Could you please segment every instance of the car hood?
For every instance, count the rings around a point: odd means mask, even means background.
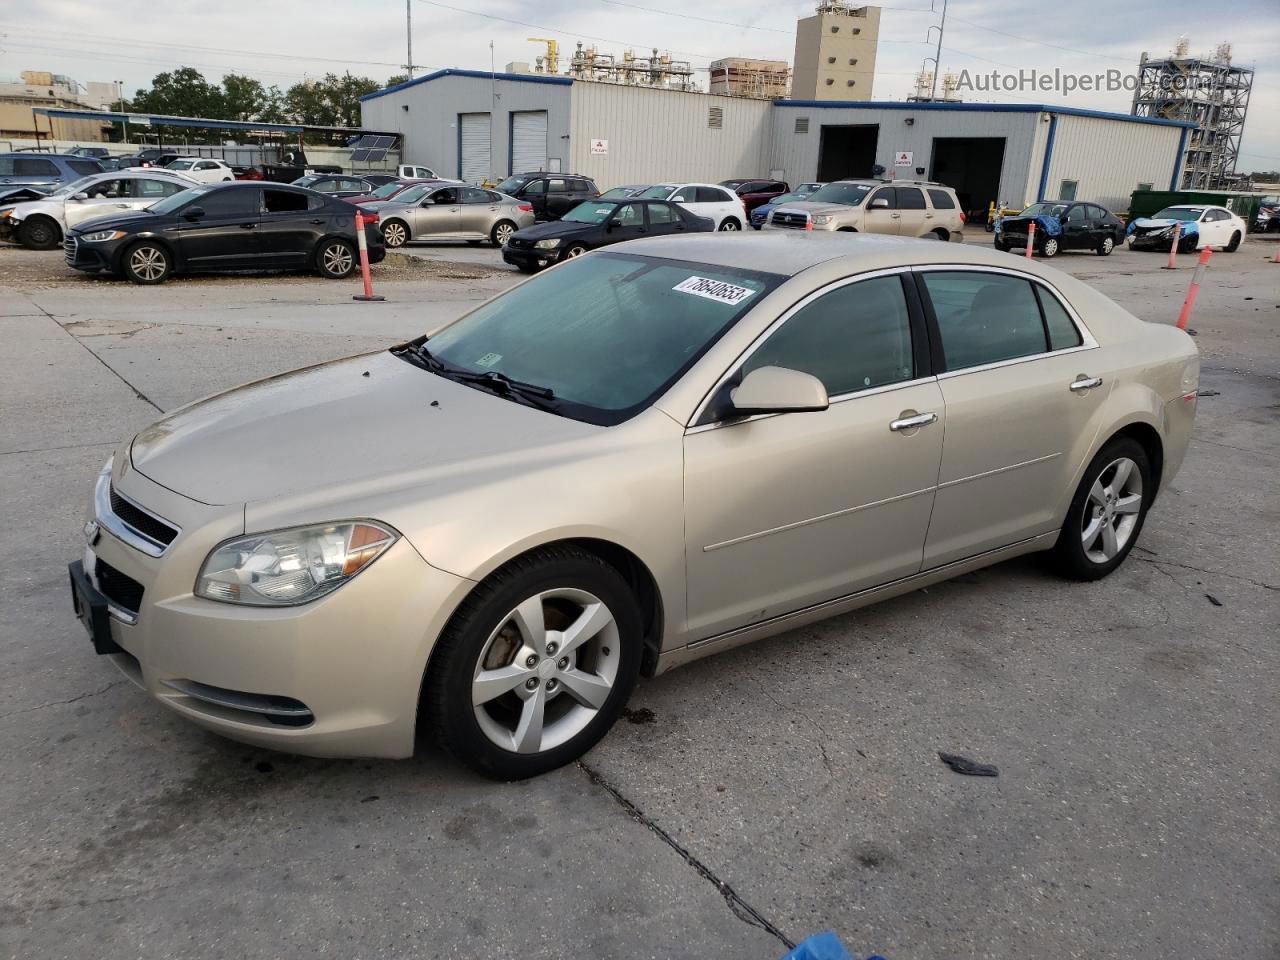
[[[524,228],[516,232],[513,236],[533,242],[540,240],[578,235],[602,228],[600,224],[589,224],[573,221],[549,221]]]
[[[19,202],[41,198],[59,188],[62,184],[53,184],[42,187],[27,185],[16,184],[0,189],[0,202]]]
[[[1198,235],[1199,230],[1198,221],[1180,221],[1169,218],[1138,218],[1131,221],[1128,225],[1126,233],[1130,235],[1141,233],[1159,232],[1172,227],[1176,224],[1181,223],[1180,232],[1181,236]]]
[[[437,376],[384,351],[320,364],[253,383],[183,407],[140,432],[130,445],[132,467],[157,483],[207,505],[253,502],[319,490],[364,490],[379,485],[431,487],[431,475],[492,467],[500,459],[504,470],[518,472],[532,462],[555,456],[556,447],[604,429],[540,410]]]
[[[151,220],[161,224],[162,219],[144,209],[110,214],[84,221],[76,225],[71,232],[77,234],[81,234],[97,230],[110,229],[128,229],[140,220]]]

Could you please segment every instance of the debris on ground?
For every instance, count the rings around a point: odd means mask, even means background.
[[[1204,593],[1205,597],[1216,607],[1221,607],[1225,604],[1213,595],[1208,593]]]
[[[960,774],[970,776],[998,777],[998,768],[994,765],[979,763],[962,756],[939,751],[938,756],[940,760],[954,771]]]
[[[653,724],[656,720],[656,716],[651,709],[642,707],[636,709],[624,708],[622,712],[624,717],[632,724],[642,725]]]

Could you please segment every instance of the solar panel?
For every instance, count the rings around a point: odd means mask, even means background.
[[[379,136],[375,138],[375,142],[370,146],[376,149],[386,149],[391,147],[395,139],[393,136]]]
[[[360,162],[367,162],[369,159],[371,151],[364,149],[358,149],[353,152],[351,159],[352,163]]]
[[[367,162],[372,163],[384,160],[388,152],[386,149],[377,149],[368,151]]]

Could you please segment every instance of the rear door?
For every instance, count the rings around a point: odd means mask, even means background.
[[[190,268],[233,268],[255,266],[260,252],[257,230],[262,214],[262,189],[256,186],[217,188],[192,199],[185,209],[201,207],[206,215],[194,221],[184,220],[173,228],[179,255]]]
[[[463,187],[461,191],[461,203],[459,208],[458,229],[463,236],[488,238],[492,223],[497,219],[499,208],[488,191],[473,187]]]
[[[264,265],[283,266],[298,266],[306,263],[315,245],[325,232],[326,220],[322,207],[325,201],[298,190],[268,187],[262,191],[264,212],[257,229],[260,255]]]
[[[645,201],[648,222],[647,227],[650,235],[666,235],[686,232],[687,228],[677,209],[667,202],[659,201]]]
[[[946,428],[937,492],[924,553],[924,568],[936,567],[1056,530],[1062,520],[1076,475],[1093,442],[1093,418],[1113,386],[1111,372],[1101,367],[1102,356],[1085,330],[1049,288],[1024,274],[992,268],[945,267],[915,269],[935,340],[940,344],[945,366],[938,378],[946,406]]]
[[[1093,246],[1092,237],[1094,229],[1089,217],[1086,205],[1082,204],[1072,204],[1061,218],[1063,226],[1062,245],[1064,249],[1087,249]]]
[[[926,215],[930,212],[926,205],[923,191],[917,187],[899,186],[894,188],[898,214],[899,234],[906,236],[918,237],[927,235],[933,228]]]

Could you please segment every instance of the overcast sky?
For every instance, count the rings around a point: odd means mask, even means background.
[[[22,69],[66,73],[81,82],[122,80],[129,93],[163,70],[189,64],[215,80],[230,70],[283,86],[307,77],[346,69],[381,80],[400,71],[405,59],[405,0],[350,0],[346,3],[264,0],[254,3],[201,0],[0,0],[0,79],[15,79]],[[950,0],[941,60],[943,71],[1016,73],[1021,68],[1091,74],[1113,69],[1133,71],[1141,51],[1167,56],[1180,33],[1189,37],[1193,53],[1207,53],[1224,40],[1234,44],[1234,62],[1257,69],[1239,169],[1280,169],[1280,2],[1276,0],[1074,0],[1049,4],[1041,0]],[[628,46],[643,54],[655,46],[704,70],[711,60],[729,55],[792,60],[795,19],[813,12],[813,0],[599,0],[413,0],[414,58],[422,71],[451,67],[488,69],[492,40],[497,68],[517,59],[532,62],[542,48],[525,37],[555,37],[568,52],[580,41],[617,54]],[[884,6],[874,94],[877,99],[899,99],[910,92],[914,75],[933,50],[925,41],[930,25],[939,21],[928,0],[896,0]],[[1128,113],[1132,94],[1124,90],[1108,93],[965,93],[970,101],[1045,102]]]

